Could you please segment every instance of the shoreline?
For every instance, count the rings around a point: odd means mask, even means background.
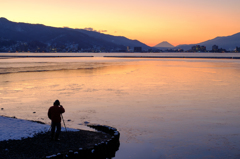
[[[104,156],[108,155],[114,157],[115,153],[118,149],[120,145],[119,141],[120,133],[114,128],[108,126],[98,125],[89,125],[87,126],[97,130],[98,131],[93,131],[74,129],[79,131],[62,131],[60,135],[60,141],[50,141],[50,131],[34,132],[33,136],[23,137],[20,139],[9,139],[0,141],[0,159],[5,158],[17,158],[21,159],[28,158],[53,158],[57,156],[60,158],[66,158],[66,156],[69,158],[73,158],[81,155],[86,157],[96,155],[100,155]],[[47,125],[47,124],[37,121],[17,119],[18,118],[12,117],[0,116],[1,117],[9,119],[17,120],[21,122],[25,121],[33,123],[37,125]],[[9,120],[7,124],[12,124]],[[11,133],[10,131],[6,133]],[[27,127],[24,128],[27,129]]]
[[[240,57],[225,57],[215,56],[217,57],[209,56],[105,56],[103,57],[110,58],[188,58],[195,59],[193,58],[201,59],[199,58],[206,59],[240,59]]]
[[[179,53],[170,52],[164,53],[136,53],[120,53],[116,52],[112,53],[88,53],[83,52],[79,53],[0,53],[0,59],[17,58],[95,58],[99,57],[104,58],[168,58],[190,58],[217,59],[240,59],[240,53],[193,53],[195,52]]]

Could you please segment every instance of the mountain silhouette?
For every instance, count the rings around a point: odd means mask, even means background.
[[[114,36],[106,34],[103,34],[98,32],[85,30],[83,29],[75,29],[75,30],[87,35],[91,37],[92,37],[106,41],[117,45],[129,46],[131,48],[137,47],[141,47],[146,50],[150,48],[150,47],[145,44],[140,42],[137,40],[130,40],[125,37],[121,36]]]
[[[36,42],[41,43],[47,45],[56,45],[61,46],[59,45],[78,44],[78,48],[93,48],[99,47],[109,49],[126,49],[127,46],[134,47],[141,47],[144,49],[149,49],[150,47],[136,40],[131,40],[124,37],[113,36],[100,33],[93,31],[88,31],[81,29],[58,28],[54,27],[46,26],[41,24],[37,24],[19,23],[10,21],[5,18],[0,18],[0,39],[6,39],[15,41],[30,42]]]
[[[175,47],[176,49],[181,48],[185,50],[187,50],[191,49],[192,46],[197,45],[201,45],[206,46],[207,50],[211,50],[213,45],[218,45],[219,48],[222,48],[228,50],[234,50],[236,47],[237,45],[239,48],[240,44],[240,32],[229,36],[217,37],[213,39],[209,40],[199,43],[195,44],[183,45],[179,45]]]
[[[160,43],[153,47],[158,48],[171,48],[175,47],[166,41],[164,41]]]
[[[101,33],[94,31],[90,31],[83,29],[60,28],[42,25],[43,24],[35,24],[12,22],[5,18],[0,18],[0,46],[4,46],[7,40],[8,45],[12,45],[18,42],[27,43],[32,46],[40,46],[44,47],[51,46],[59,46],[64,47],[68,46],[72,44],[77,44],[79,48],[83,49],[90,48],[104,48],[106,51],[114,49],[125,50],[128,45],[132,49],[135,47],[141,47],[145,50],[152,48],[137,40],[132,40],[122,36],[115,36]],[[189,50],[192,46],[197,45],[202,45],[206,46],[207,50],[211,50],[213,45],[218,45],[218,47],[228,50],[235,50],[236,46],[240,47],[240,33],[229,36],[219,37],[199,43],[195,44],[183,45],[178,45],[173,49],[177,49],[181,48],[185,50]],[[165,41],[164,41],[153,47],[160,49],[164,49],[168,48],[172,49],[173,47],[172,45]]]

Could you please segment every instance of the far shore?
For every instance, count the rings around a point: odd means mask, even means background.
[[[93,58],[97,57],[108,58],[196,58],[201,59],[199,58],[208,59],[240,59],[240,53],[189,53],[181,52],[177,53],[173,52],[153,53],[121,53],[118,52],[114,53],[0,53],[0,57],[1,59],[12,58]]]

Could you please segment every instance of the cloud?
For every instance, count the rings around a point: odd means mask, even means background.
[[[98,32],[100,33],[107,32],[107,30],[98,30],[98,31],[90,27],[85,27],[84,30]]]
[[[86,28],[88,27],[85,27],[84,30],[91,31],[96,31],[97,33],[97,31],[90,27]]]
[[[107,30],[100,30],[97,32],[104,33],[102,32],[107,32]]]

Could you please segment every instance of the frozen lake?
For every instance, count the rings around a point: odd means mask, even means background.
[[[171,59],[163,58],[159,59],[143,58],[105,58],[101,56],[115,55],[120,56],[124,54],[79,54],[84,56],[91,55],[95,57],[36,58],[0,58],[0,109],[0,115],[13,116],[22,119],[38,120],[50,124],[47,114],[48,109],[57,98],[65,108],[67,112],[63,114],[67,127],[85,129],[84,121],[116,127],[121,134],[120,139],[120,148],[116,155],[115,159],[140,159],[179,158],[240,158],[240,101],[239,97],[240,91],[240,59]],[[240,54],[181,54],[176,55],[193,56],[231,56],[240,57]],[[150,54],[154,56],[164,55],[171,56],[176,54]],[[53,54],[59,57],[63,54]],[[17,55],[30,55],[28,54],[13,54]],[[14,55],[12,54],[0,54],[4,55]],[[67,54],[74,56],[75,54]]]

